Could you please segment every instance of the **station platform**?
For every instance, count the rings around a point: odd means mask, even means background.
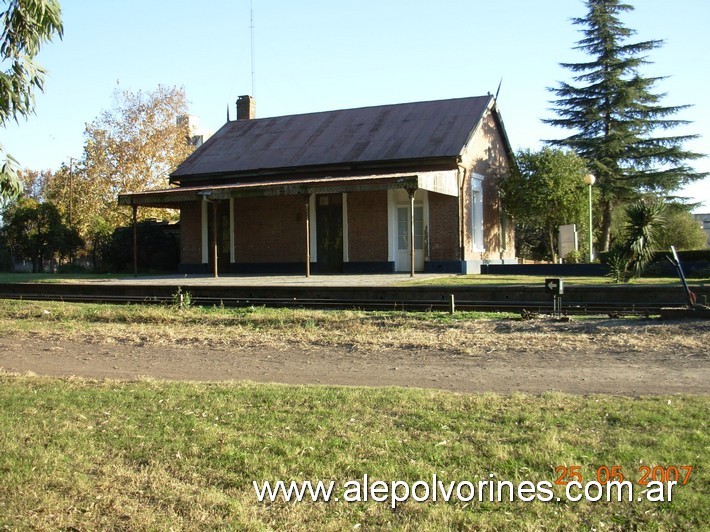
[[[267,275],[225,274],[216,278],[211,275],[203,274],[134,277],[115,279],[102,279],[82,281],[93,284],[101,284],[143,286],[180,286],[184,285],[197,286],[222,286],[259,287],[293,287],[297,286],[312,287],[386,287],[397,286],[412,280],[418,281],[454,277],[458,274],[433,274],[421,273],[411,277],[409,273],[395,273],[393,274],[337,274],[331,275],[317,274],[307,277],[303,274],[281,275]]]

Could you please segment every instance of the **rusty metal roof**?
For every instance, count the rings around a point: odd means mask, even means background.
[[[422,159],[455,157],[459,155],[492,100],[492,95],[454,99],[389,105],[229,122],[181,164],[171,175],[171,180],[183,183],[193,178],[202,178],[214,175],[254,175],[302,168],[315,169],[319,167],[350,166]]]

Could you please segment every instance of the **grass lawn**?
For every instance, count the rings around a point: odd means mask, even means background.
[[[699,530],[708,528],[710,399],[703,396],[639,397],[543,395],[462,395],[435,391],[243,384],[215,384],[70,380],[0,375],[0,528],[161,530],[225,528],[259,530],[282,528],[310,530],[379,529],[439,530],[444,529],[606,529]],[[338,488],[367,474],[371,480],[429,481],[435,473],[443,482],[488,480],[493,473],[498,480],[555,482],[557,466],[579,466],[585,481],[595,479],[597,468],[619,466],[640,495],[641,466],[695,466],[688,483],[675,489],[672,502],[477,502],[405,502],[393,510],[388,502],[258,502],[251,481],[334,480]]]
[[[607,396],[459,394],[425,390],[222,383],[216,384],[147,380],[128,382],[17,376],[0,373],[0,530],[7,529],[290,529],[315,530],[369,529],[438,530],[447,529],[522,530],[555,529],[708,529],[710,397],[692,395],[632,397]],[[324,345],[368,348],[493,349],[503,333],[511,350],[547,347],[551,331],[524,322],[497,319],[478,313],[411,313],[249,308],[237,309],[127,305],[106,305],[0,300],[0,328],[3,336],[74,338],[85,348],[111,340],[126,346],[147,342],[154,346],[184,344],[218,348],[223,345],[291,347]],[[554,482],[562,467],[578,466],[584,480],[595,480],[598,468],[620,466],[626,478],[635,483],[635,496],[641,494],[642,466],[694,466],[689,483],[674,490],[673,502],[567,502],[562,487],[554,489],[561,501],[507,502],[405,502],[392,509],[388,502],[258,502],[251,481],[335,481],[339,497],[347,482],[368,476],[372,481],[430,481],[434,473],[443,483],[484,480]],[[640,342],[638,320],[629,320],[630,326],[615,324],[603,338],[609,350]],[[556,348],[585,349],[599,337],[575,329],[555,332]],[[662,345],[664,328],[646,341]],[[691,344],[683,350],[696,353],[707,345]]]
[[[431,286],[465,286],[488,285],[532,285],[543,286],[546,278],[554,276],[499,275],[481,274],[479,275],[454,275],[446,277],[408,281],[401,283],[402,286],[412,285]],[[565,285],[610,285],[614,284],[611,278],[602,276],[576,277],[564,277]],[[634,285],[658,285],[681,286],[680,279],[671,277],[644,277],[631,280],[629,284]],[[688,279],[689,284],[702,286],[710,284],[710,278],[692,278]]]
[[[85,280],[108,279],[115,279],[132,277],[132,274],[105,274],[83,273],[63,273],[59,274],[45,273],[6,273],[0,272],[0,283],[23,283],[27,282],[46,283],[52,283],[73,282]]]
[[[452,276],[429,279],[423,279],[401,282],[400,286],[416,285],[429,286],[509,285],[534,285],[543,286],[546,276],[508,275],[450,275]],[[0,283],[22,283],[26,282],[47,283],[68,283],[89,280],[112,279],[131,279],[133,274],[95,274],[87,273],[65,274],[35,273],[0,273]],[[680,286],[680,279],[672,277],[646,277],[629,281],[633,285],[663,285]],[[589,285],[614,284],[610,277],[565,277],[565,284],[570,285]],[[694,285],[705,285],[710,284],[710,277],[690,278],[688,282]],[[147,276],[141,275],[142,279]]]

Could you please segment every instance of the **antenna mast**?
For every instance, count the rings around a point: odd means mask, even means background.
[[[255,50],[254,27],[253,4],[253,0],[251,0],[250,5],[250,26],[251,48],[251,81],[252,85],[251,92],[252,97],[255,97]]]
[[[496,93],[494,98],[496,101],[497,102],[501,88],[502,84],[503,78],[501,77]]]

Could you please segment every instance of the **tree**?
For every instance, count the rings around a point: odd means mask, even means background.
[[[74,166],[72,173],[78,219],[88,227],[92,227],[99,218],[114,227],[130,222],[130,212],[116,209],[117,194],[148,189],[166,188],[168,175],[195,149],[189,141],[189,131],[187,122],[178,118],[189,114],[185,94],[182,89],[159,86],[156,90],[148,93],[144,92],[116,91],[114,107],[105,111],[86,127],[83,157]],[[141,209],[141,218],[156,217],[156,209]],[[67,191],[69,174],[65,171],[62,177]],[[80,216],[83,207],[87,212]]]
[[[607,262],[610,267],[612,276],[616,282],[624,282],[633,277],[639,277],[651,261],[658,246],[659,235],[666,224],[665,212],[667,207],[661,199],[640,200],[626,207],[626,221],[623,241],[616,242],[607,257]]]
[[[508,214],[512,216],[518,226],[522,226],[523,232],[542,232],[549,255],[553,260],[557,260],[557,234],[559,225],[574,223],[585,228],[586,188],[582,179],[587,171],[584,161],[573,152],[566,152],[560,149],[546,147],[538,152],[523,150],[516,155],[517,168],[510,177],[502,182],[502,200]]]
[[[76,228],[85,239],[92,229],[101,224],[101,220],[93,216],[102,206],[97,203],[97,199],[92,191],[95,185],[83,176],[80,168],[77,172],[76,164],[71,159],[69,165],[63,163],[56,171],[48,173],[44,180],[42,199],[54,203],[71,226]]]
[[[6,209],[3,217],[5,222],[0,234],[6,246],[11,250],[14,255],[31,259],[33,267],[33,272],[41,272],[46,259],[70,256],[83,246],[83,242],[76,229],[68,227],[64,222],[60,213],[56,206],[49,202],[39,203],[35,199],[23,198]]]
[[[97,266],[99,255],[116,227],[130,223],[131,211],[116,206],[118,193],[166,187],[168,174],[194,150],[194,145],[189,141],[189,122],[179,119],[188,113],[184,90],[159,86],[154,92],[115,91],[114,105],[86,126],[84,152],[80,159],[72,160],[55,171],[26,171],[21,173],[28,195],[40,202],[53,203],[72,228],[76,228],[87,245],[87,251]],[[171,217],[163,209],[140,209],[139,219]]]
[[[645,268],[651,261],[658,244],[658,240],[661,230],[666,223],[665,212],[666,207],[664,202],[659,200],[649,202],[639,201],[627,207],[627,218],[626,231],[627,239],[624,245],[630,254],[630,268],[634,277],[639,277]]]
[[[664,95],[652,92],[655,84],[663,78],[642,76],[639,72],[641,66],[648,64],[645,54],[661,46],[663,41],[626,42],[635,32],[623,25],[619,19],[621,13],[631,11],[633,7],[618,0],[587,0],[588,13],[585,17],[573,19],[573,23],[582,27],[583,37],[575,48],[593,56],[589,62],[561,64],[576,74],[573,79],[576,85],[562,82],[558,88],[550,89],[558,98],[552,102],[557,118],[543,121],[576,132],[561,140],[549,141],[554,145],[572,148],[584,158],[597,179],[602,215],[600,249],[609,250],[614,206],[632,201],[644,193],[668,194],[688,182],[705,177],[705,173],[697,173],[688,163],[704,155],[683,149],[683,144],[698,135],[671,136],[667,131],[689,121],[670,118],[689,106],[667,106],[660,104]]]
[[[678,250],[685,250],[702,249],[707,247],[707,235],[698,221],[689,211],[689,208],[685,205],[674,203],[667,204],[666,215],[666,223],[663,228],[659,232],[656,245],[658,250],[669,250],[672,245]]]
[[[22,185],[22,197],[31,198],[39,202],[42,202],[48,199],[48,191],[53,179],[53,172],[49,170],[40,171],[28,169],[18,169],[17,176]]]
[[[61,38],[63,33],[60,4],[55,0],[6,0],[7,7],[0,15],[2,30],[0,37],[0,64],[7,67],[0,72],[0,127],[4,127],[10,119],[17,121],[21,117],[26,117],[32,113],[34,105],[34,88],[43,89],[45,71],[34,60],[43,43],[50,41],[55,34]],[[22,185],[15,168],[17,162],[0,146],[0,201],[15,197],[21,193]]]

